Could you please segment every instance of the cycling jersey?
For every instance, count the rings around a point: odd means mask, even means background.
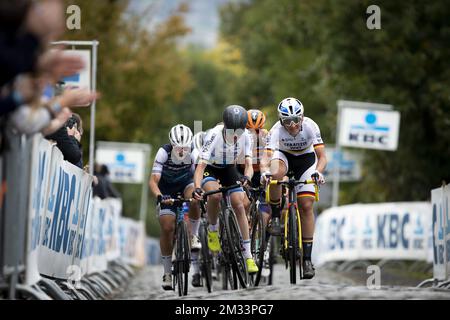
[[[280,160],[284,162],[286,166],[288,176],[293,176],[298,180],[304,181],[310,179],[312,174],[315,172],[317,164],[317,157],[315,153],[315,149],[324,145],[318,125],[311,118],[304,117],[300,132],[296,136],[292,136],[279,122],[273,126],[269,133],[267,149],[273,151],[272,160]],[[306,185],[300,185],[296,186],[296,192],[299,197],[310,197],[314,198],[315,190],[311,183]]]
[[[243,134],[237,139],[236,143],[228,144],[223,136],[224,125],[219,125],[209,131],[205,137],[203,147],[199,157],[199,159],[208,163],[208,165],[218,168],[222,168],[228,165],[235,164],[240,154],[243,153],[245,157],[252,157],[252,140],[249,132],[245,129]]]
[[[278,122],[273,126],[269,133],[268,142],[266,149],[274,151],[280,151],[291,154],[295,156],[302,155],[308,153],[314,152],[314,148],[324,145],[318,125],[311,119],[305,116],[304,118],[300,132],[295,136],[293,136]]]
[[[170,144],[166,144],[159,149],[155,159],[152,171],[152,174],[160,174],[161,178],[158,184],[159,189],[163,195],[169,195],[174,198],[179,194],[184,192],[186,188],[193,185],[193,166],[190,152],[183,159],[179,159],[172,154],[173,146]],[[159,212],[159,215],[174,215],[175,213],[176,206],[172,205],[161,204]]]

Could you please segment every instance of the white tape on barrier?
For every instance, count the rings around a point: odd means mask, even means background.
[[[431,221],[430,217],[431,207],[429,203],[423,202],[413,202],[411,203],[391,203],[360,205],[360,204],[337,207],[326,210],[318,217],[314,237],[313,256],[314,262],[320,265],[330,261],[335,261],[391,259],[422,260],[426,261],[428,257],[429,234]]]
[[[30,177],[30,189],[29,193],[30,197],[28,212],[29,215],[28,220],[27,244],[25,285],[33,285],[41,279],[38,268],[38,252],[41,234],[42,225],[44,218],[47,192],[49,180],[49,175],[52,150],[52,144],[47,140],[43,139],[41,135],[35,135],[33,138]]]

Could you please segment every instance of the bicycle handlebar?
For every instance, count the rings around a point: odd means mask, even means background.
[[[211,195],[215,194],[220,193],[224,194],[225,193],[232,189],[233,189],[243,186],[239,183],[236,184],[228,187],[222,187],[216,190],[203,193],[202,200],[199,201],[200,205],[201,211],[205,213],[206,211],[205,203],[208,196]]]
[[[314,180],[310,179],[309,180],[301,181],[294,181],[290,180],[286,181],[272,180],[270,180],[269,185],[289,185],[293,184],[296,186],[302,184],[316,184],[316,182]]]
[[[183,198],[178,198],[174,199],[170,199],[166,201],[172,202],[170,203],[173,205],[178,205],[186,202],[189,203],[193,201],[193,199],[191,198],[187,199]]]
[[[266,201],[268,204],[270,200],[269,190],[271,185],[276,185],[295,186],[302,184],[304,185],[309,184],[314,184],[315,194],[315,201],[319,201],[319,187],[317,183],[312,179],[307,180],[303,181],[299,181],[292,179],[286,181],[270,180],[267,187],[268,191],[267,193],[266,191]]]
[[[220,187],[219,189],[212,191],[206,192],[203,194],[203,198],[204,200],[207,196],[219,193],[223,193],[223,194],[229,191],[230,190],[241,187],[242,185],[239,183],[228,187]]]

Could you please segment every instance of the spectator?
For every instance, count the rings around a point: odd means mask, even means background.
[[[98,184],[94,186],[93,191],[93,195],[103,199],[111,197],[112,198],[121,198],[120,193],[116,190],[112,184],[109,179],[109,168],[105,165],[101,165],[96,163],[94,169],[94,174],[98,180]]]
[[[113,198],[119,198],[121,197],[120,193],[116,190],[110,180],[109,175],[110,177],[110,172],[107,166],[106,165],[102,165],[101,168],[101,172],[100,172],[105,178],[106,182],[107,196]]]
[[[45,137],[56,142],[57,146],[63,154],[65,160],[83,169],[82,157],[81,144],[81,135],[77,128],[76,118],[74,118],[71,116],[64,125],[54,133]]]
[[[81,168],[83,168],[83,156],[81,140],[83,132],[82,122],[81,117],[77,114],[76,113],[72,113],[72,117],[68,120],[66,125],[68,129],[68,132],[69,136],[73,136],[76,139],[81,156],[80,160],[76,165]]]

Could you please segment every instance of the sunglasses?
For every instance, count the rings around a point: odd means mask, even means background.
[[[191,149],[192,148],[188,146],[184,147],[179,146],[175,146],[174,148],[175,152],[181,152],[181,151],[185,152],[189,152]]]
[[[283,125],[290,126],[298,124],[301,122],[302,118],[301,116],[297,116],[293,117],[290,117],[282,118],[281,121]]]

